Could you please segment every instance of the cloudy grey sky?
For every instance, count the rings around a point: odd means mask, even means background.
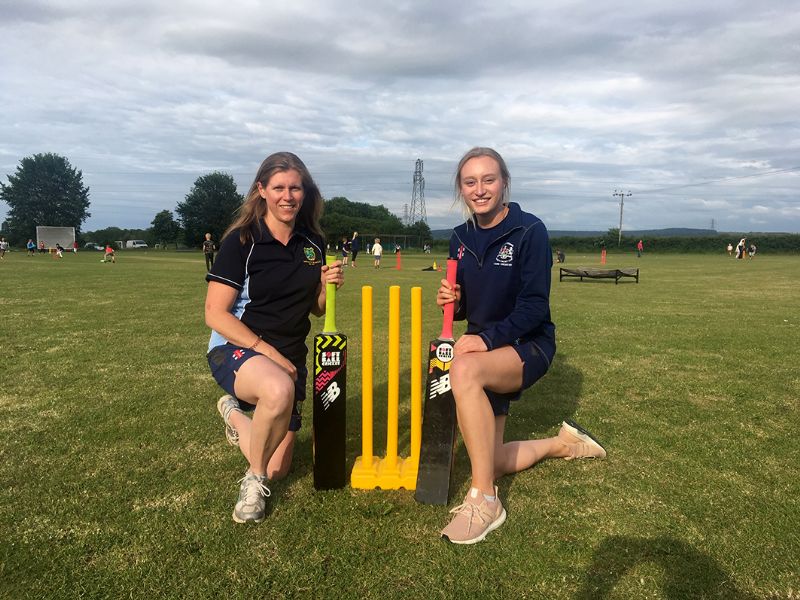
[[[42,152],[62,153],[81,171],[90,190],[91,214],[83,230],[107,227],[148,227],[157,211],[175,209],[198,176],[217,170],[232,174],[244,193],[263,157],[277,150],[293,150],[306,162],[326,197],[343,195],[354,201],[383,204],[401,218],[412,197],[415,160],[424,160],[426,213],[432,229],[454,226],[461,217],[452,202],[453,167],[472,145],[492,145],[507,159],[511,172],[512,198],[543,219],[550,229],[606,229],[619,223],[618,188],[626,192],[623,229],[714,226],[721,231],[800,231],[800,4],[792,1],[580,0],[415,1],[295,0],[291,2],[164,0],[0,0],[0,177],[14,172],[23,157]]]

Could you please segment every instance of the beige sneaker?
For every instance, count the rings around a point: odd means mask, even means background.
[[[487,502],[481,491],[476,488],[472,488],[465,498],[464,503],[449,511],[456,515],[441,533],[442,538],[454,544],[472,544],[482,541],[488,533],[498,528],[506,519],[506,512],[498,496],[498,488],[494,488],[496,500],[492,502]]]
[[[579,425],[573,421],[568,420],[563,422],[557,437],[561,439],[569,449],[570,455],[564,458],[570,460],[584,458],[594,458],[603,459],[607,455],[606,451],[597,439]]]

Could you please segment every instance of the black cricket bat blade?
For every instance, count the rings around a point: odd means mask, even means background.
[[[415,495],[415,499],[420,503],[446,505],[450,494],[452,466],[453,468],[457,420],[455,403],[449,380],[449,369],[453,356],[454,341],[452,332],[453,326],[454,303],[445,305],[442,331],[438,339],[431,342],[428,363],[428,373],[425,391],[425,403],[423,413],[420,458]],[[453,286],[456,280],[457,260],[448,259],[446,277]]]
[[[336,330],[335,319],[335,300],[336,288],[335,284],[326,284],[326,316],[323,332],[315,336],[314,349],[313,414],[313,470],[314,486],[316,490],[337,489],[346,486],[346,393],[347,337]]]

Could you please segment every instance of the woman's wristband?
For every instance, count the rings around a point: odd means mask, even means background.
[[[259,336],[254,343],[250,346],[249,345],[248,350],[253,351],[259,344],[262,340]]]

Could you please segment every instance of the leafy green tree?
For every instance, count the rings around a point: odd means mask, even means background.
[[[180,232],[180,225],[174,218],[172,212],[168,210],[164,210],[156,214],[151,224],[150,237],[154,242],[165,246],[168,243],[176,243]]]
[[[184,231],[184,238],[187,245],[192,246],[200,246],[206,232],[210,232],[213,238],[219,240],[234,218],[235,211],[239,208],[245,198],[237,192],[235,181],[231,175],[219,172],[214,172],[198,178],[183,202],[179,203],[176,209]]]
[[[16,244],[30,238],[34,238],[37,225],[44,225],[64,227],[74,227],[77,235],[83,223],[89,216],[89,188],[83,185],[82,172],[75,169],[66,158],[53,153],[45,153],[23,158],[14,175],[7,175],[8,184],[0,183],[0,198],[9,206],[8,219],[8,233],[9,241]]]
[[[84,237],[87,241],[91,241],[103,245],[110,245],[114,246],[115,242],[128,239],[128,235],[127,231],[117,227],[108,227],[108,228],[87,232]]]
[[[359,231],[362,235],[383,234],[403,234],[405,230],[401,220],[382,205],[372,205],[365,203],[353,202],[344,197],[335,197],[325,201],[321,225],[329,243],[338,243],[344,237],[351,238],[354,231]]]
[[[406,227],[406,233],[411,236],[410,243],[418,243],[420,248],[426,243],[431,242],[433,238],[429,226],[424,221],[417,221],[417,222]]]

